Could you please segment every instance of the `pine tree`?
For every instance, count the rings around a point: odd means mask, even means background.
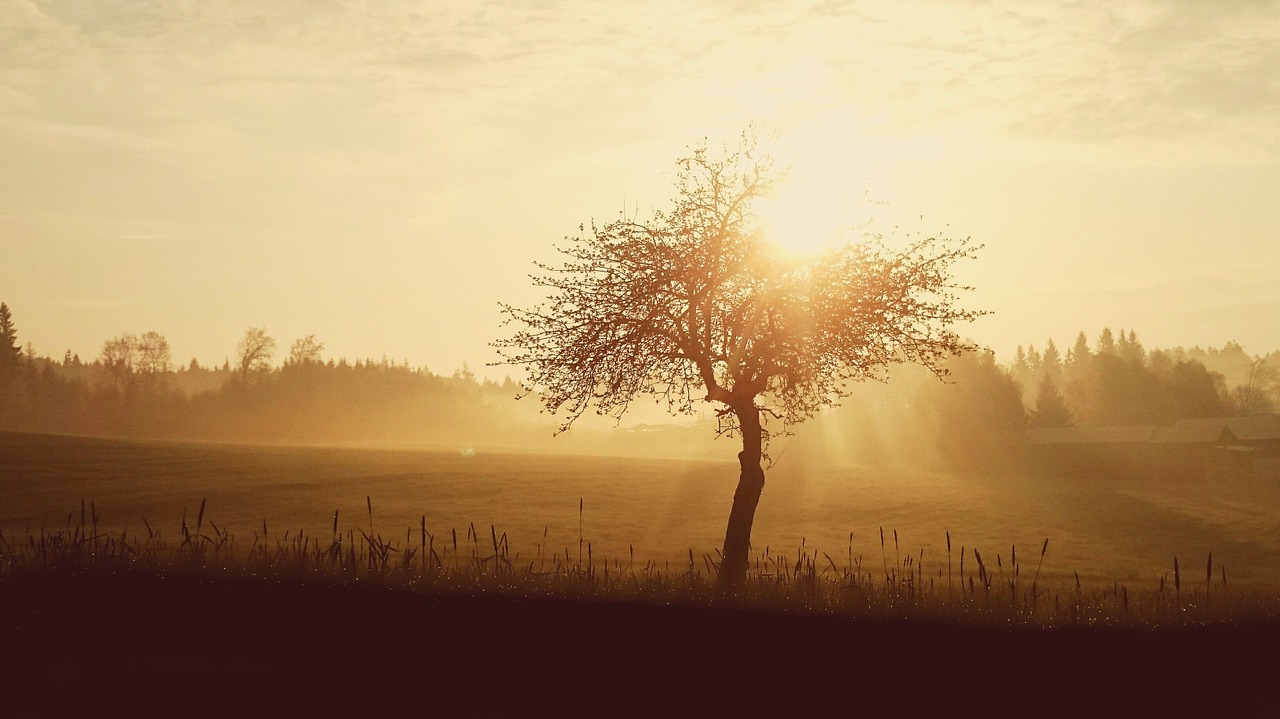
[[[1094,357],[1090,349],[1088,338],[1084,331],[1079,331],[1074,345],[1068,352],[1061,389],[1078,416],[1083,419],[1091,415],[1093,377],[1094,371]]]
[[[6,303],[0,302],[0,369],[8,369],[17,365],[21,356],[22,349],[17,339],[16,328],[13,323],[11,312]]]
[[[1070,372],[1074,374],[1076,370],[1083,368],[1088,362],[1092,355],[1089,346],[1087,336],[1082,330],[1077,336],[1075,343],[1072,349],[1068,351],[1067,367]]]
[[[22,352],[22,345],[18,344],[18,329],[13,324],[13,312],[9,312],[9,305],[0,301],[0,362],[8,362],[18,358]]]
[[[1062,359],[1060,353],[1051,337],[1047,342],[1041,358],[1041,367],[1043,375],[1052,377],[1055,383],[1061,382],[1062,376]]]
[[[1041,380],[1038,388],[1035,405],[1031,415],[1032,425],[1036,427],[1063,427],[1070,426],[1073,420],[1071,411],[1064,397],[1051,377],[1047,373]]]
[[[1111,328],[1104,328],[1096,341],[1095,352],[1098,355],[1113,355],[1116,351],[1116,345]]]
[[[1010,374],[1016,383],[1021,387],[1024,394],[1029,391],[1029,386],[1032,375],[1026,352],[1020,343],[1017,347],[1010,370]]]
[[[1042,355],[1031,345],[1027,354],[1027,361],[1031,374],[1033,378],[1041,376],[1042,370]]]
[[[1118,351],[1122,360],[1132,365],[1143,366],[1146,360],[1146,353],[1141,343],[1139,342],[1135,331],[1130,329],[1126,337],[1122,332],[1121,339],[1118,343]]]
[[[1018,377],[1029,373],[1030,369],[1027,363],[1027,356],[1023,347],[1020,343],[1016,349],[1011,370],[1015,377]]]

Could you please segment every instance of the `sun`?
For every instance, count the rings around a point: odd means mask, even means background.
[[[855,229],[856,220],[852,216],[853,198],[846,197],[837,184],[839,179],[819,175],[804,177],[788,176],[768,195],[757,199],[754,209],[765,239],[783,252],[796,258],[809,258],[849,240]]]
[[[866,198],[868,178],[859,173],[857,158],[851,156],[849,137],[829,128],[827,132],[813,132],[814,128],[807,128],[808,132],[794,131],[777,142],[776,158],[784,175],[768,194],[756,199],[753,210],[765,239],[784,253],[798,259],[812,258],[829,249],[855,240],[871,219]]]

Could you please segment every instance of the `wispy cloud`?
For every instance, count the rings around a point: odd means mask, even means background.
[[[87,246],[143,228],[183,228],[176,238],[208,249],[203,276],[278,278],[281,296],[302,297],[312,276],[372,298],[403,285],[392,310],[367,300],[370,310],[428,312],[440,305],[492,305],[491,276],[524,280],[527,244],[548,242],[622,197],[650,206],[664,200],[670,159],[686,143],[746,122],[821,117],[832,128],[843,122],[859,145],[832,132],[832,153],[873,155],[886,163],[969,162],[941,192],[961,207],[985,202],[1014,217],[1025,182],[994,195],[983,174],[998,161],[1175,165],[1192,172],[1207,162],[1274,167],[1280,157],[1280,16],[1274,2],[958,2],[940,0],[651,2],[622,6],[579,0],[520,2],[287,0],[282,2],[0,0],[0,243],[36,243],[62,233]],[[1052,177],[1035,189],[1048,224],[1100,209],[1055,196]],[[69,274],[63,257],[29,250],[19,253],[44,274]],[[1006,245],[1073,241],[1004,227]],[[1243,241],[1257,243],[1267,218],[1256,218]],[[914,176],[912,190],[922,194],[936,171]],[[121,263],[150,262],[140,245]],[[467,329],[469,341],[483,348],[482,329]],[[91,267],[75,276],[93,283]]]

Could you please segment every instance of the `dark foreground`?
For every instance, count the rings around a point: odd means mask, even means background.
[[[261,580],[125,575],[32,575],[0,580],[0,681],[7,716],[65,716],[84,706],[105,714],[254,716],[277,712],[272,707],[319,707],[332,716],[348,702],[364,716],[419,715],[464,716],[743,716],[854,715],[890,710],[902,716],[953,715],[1111,716],[1136,711],[1141,715],[1280,716],[1276,675],[1280,628],[1270,624],[1145,631],[1011,629],[921,622],[855,620],[696,608],[419,593],[389,589]]]

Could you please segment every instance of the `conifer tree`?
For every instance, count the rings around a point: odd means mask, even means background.
[[[1116,351],[1116,343],[1112,331],[1109,327],[1103,329],[1096,342],[1095,351],[1096,355],[1113,355]]]
[[[1083,420],[1090,415],[1091,393],[1093,383],[1093,356],[1086,333],[1080,330],[1073,346],[1068,352],[1067,359],[1064,366],[1063,379],[1061,388],[1071,407],[1075,408],[1075,415]]]
[[[1131,365],[1142,367],[1146,360],[1146,352],[1142,345],[1139,341],[1134,330],[1130,329],[1126,337],[1122,332],[1121,339],[1118,343],[1118,351],[1122,360]]]
[[[0,371],[6,371],[18,365],[21,356],[22,348],[17,339],[16,328],[12,320],[12,314],[6,303],[0,302]]]
[[[1035,406],[1031,413],[1031,421],[1033,426],[1046,428],[1071,426],[1073,420],[1072,413],[1064,397],[1049,374],[1045,374],[1041,379],[1037,392]]]
[[[1052,377],[1055,383],[1059,383],[1062,378],[1062,359],[1060,353],[1051,337],[1047,342],[1041,358],[1041,367],[1042,375]]]
[[[1038,378],[1042,373],[1042,355],[1031,344],[1027,354],[1027,362],[1030,372],[1032,378]]]
[[[1020,343],[1016,348],[1011,369],[1016,378],[1029,373],[1030,369],[1027,360],[1027,356],[1023,347]]]
[[[1082,331],[1078,333],[1074,346],[1068,351],[1067,366],[1069,374],[1081,368],[1087,364],[1092,355],[1086,334]]]

